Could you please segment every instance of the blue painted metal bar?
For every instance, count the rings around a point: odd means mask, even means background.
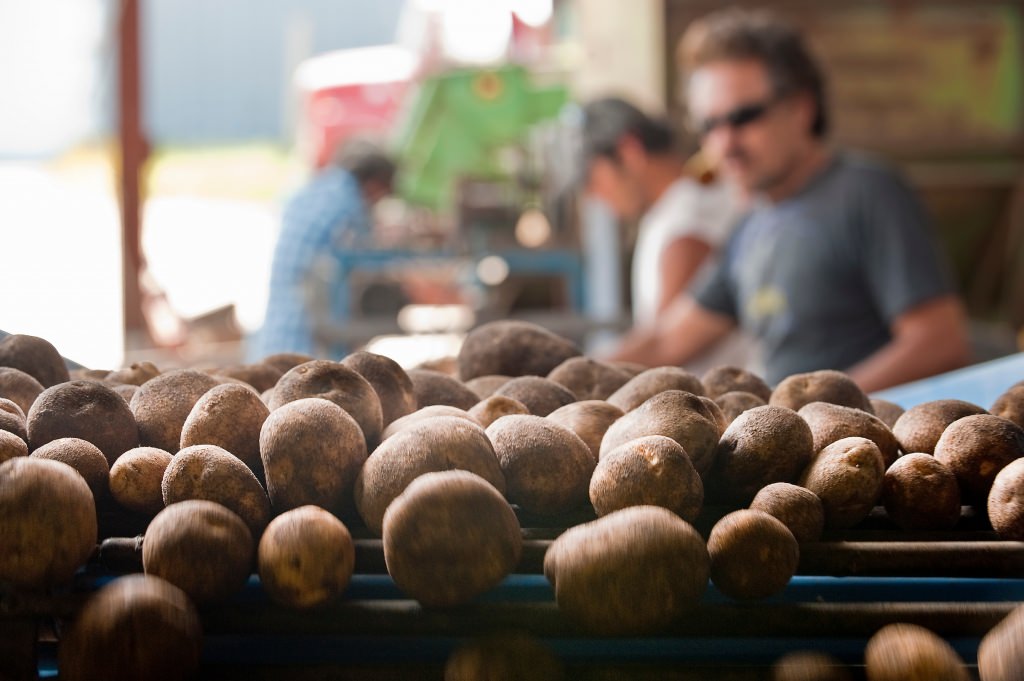
[[[1015,383],[1024,379],[1024,352],[1013,355],[877,392],[871,396],[895,402],[906,409],[924,402],[940,399],[957,399],[971,402],[988,409],[999,395]]]

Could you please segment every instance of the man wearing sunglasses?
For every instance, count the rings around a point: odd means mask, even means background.
[[[688,295],[679,296],[653,330],[631,333],[614,357],[654,365],[678,365],[693,361],[738,325],[758,339],[767,378],[772,384],[791,374],[827,368],[845,370],[868,392],[963,366],[969,359],[965,312],[930,233],[928,222],[916,198],[904,182],[885,167],[857,155],[833,150],[827,141],[828,125],[824,78],[797,31],[768,13],[726,9],[692,24],[680,46],[691,123],[702,139],[702,153],[752,197],[751,208],[736,229],[717,268]]]

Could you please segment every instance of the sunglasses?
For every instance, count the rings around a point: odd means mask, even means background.
[[[742,128],[761,119],[778,100],[776,96],[765,101],[741,106],[723,114],[696,121],[694,127],[697,134],[704,138],[719,127],[727,126],[735,130]]]

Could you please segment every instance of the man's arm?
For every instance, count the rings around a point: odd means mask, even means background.
[[[656,310],[659,314],[664,313],[687,288],[711,251],[711,246],[702,239],[690,236],[685,236],[674,240],[667,245],[660,255],[658,264],[659,292]]]
[[[891,327],[893,340],[876,352],[849,370],[851,376],[866,393],[962,367],[971,361],[965,310],[959,299],[953,295],[946,295],[925,302],[908,310],[896,318]]]
[[[690,295],[682,295],[662,313],[654,326],[634,331],[628,335],[618,349],[606,359],[635,362],[652,367],[669,365],[678,366],[696,357],[727,334],[735,325],[735,321],[730,317],[712,312],[701,306]]]

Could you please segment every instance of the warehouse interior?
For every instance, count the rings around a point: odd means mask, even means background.
[[[869,679],[1016,679],[1024,666],[1024,364],[1024,4],[1018,0],[780,0],[717,2],[706,0],[265,0],[0,0],[0,210],[3,270],[13,284],[0,307],[0,679]]]

